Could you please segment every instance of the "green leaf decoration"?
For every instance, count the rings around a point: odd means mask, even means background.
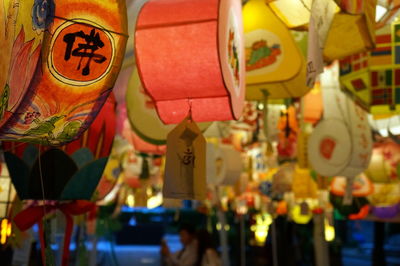
[[[50,149],[41,155],[41,167],[39,167],[39,160],[36,160],[29,177],[29,199],[43,199],[42,184],[41,178],[43,178],[43,182],[45,199],[52,200],[58,200],[65,186],[70,179],[78,170],[78,168],[75,163],[66,153],[59,149]]]
[[[78,166],[80,168],[81,168],[85,165],[93,161],[94,159],[94,157],[91,150],[87,148],[81,148],[73,153],[71,156],[74,161]]]
[[[13,183],[19,197],[19,198],[24,199],[28,199],[29,197],[29,168],[27,164],[25,162],[15,155],[9,152],[5,152],[4,155],[5,159],[10,175],[12,182]]]
[[[33,145],[28,145],[24,151],[22,157],[23,161],[31,168],[32,168],[39,155],[39,151],[37,147]]]
[[[108,160],[108,156],[97,160],[85,166],[69,180],[61,194],[60,200],[72,200],[77,199],[86,200],[90,200],[101,178],[106,164]]]

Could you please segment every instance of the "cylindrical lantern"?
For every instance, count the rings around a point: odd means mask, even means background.
[[[13,43],[12,56],[6,88],[1,96],[2,100],[0,109],[3,116],[0,129],[0,139],[13,140],[50,145],[60,145],[74,140],[89,127],[110,93],[120,69],[127,38],[127,29],[125,1],[121,0],[87,1],[73,0],[49,1],[31,1],[23,1],[13,7],[17,10],[16,29],[19,33]],[[25,39],[31,40],[26,44]]]
[[[174,0],[150,0],[144,5],[139,14],[136,26],[135,39],[135,50],[139,74],[144,87],[154,102],[159,116],[165,124],[175,124],[180,122],[188,115],[190,110],[193,120],[198,122],[236,119],[240,117],[243,105],[245,83],[244,70],[244,50],[242,38],[241,1],[237,0],[190,0],[186,1]]]
[[[137,69],[135,67],[128,82],[126,94],[126,107],[128,119],[133,130],[138,136],[147,142],[157,145],[165,144],[166,142],[167,134],[175,127],[172,125],[164,125],[157,114],[156,107],[151,98],[144,89],[141,83]],[[200,129],[203,130],[207,129],[210,123],[206,122],[198,124]]]

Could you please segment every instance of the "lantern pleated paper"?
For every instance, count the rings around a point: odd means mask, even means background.
[[[246,60],[246,99],[251,100],[261,100],[266,98],[271,99],[282,98],[301,97],[310,90],[306,85],[306,64],[303,56],[287,26],[275,15],[269,6],[262,0],[249,0],[243,8],[243,14],[245,38]]]
[[[12,60],[9,70],[8,82],[5,86],[0,109],[3,116],[0,129],[0,139],[13,140],[50,145],[60,145],[74,140],[89,127],[110,93],[120,69],[127,38],[127,23],[125,1],[119,0],[91,1],[66,0],[60,1],[48,0],[50,1],[24,1],[14,7],[18,10],[16,29],[18,35],[13,43]]]
[[[236,119],[240,117],[243,105],[245,84],[245,69],[241,14],[241,2],[237,0],[150,0],[141,9],[137,22],[135,36],[135,48],[138,70],[143,86],[154,102],[159,116],[165,124],[177,124],[187,117],[190,110],[194,121],[198,122]]]
[[[167,144],[166,143],[167,134],[175,127],[172,125],[164,125],[158,116],[157,113],[156,107],[148,93],[143,89],[137,69],[135,68],[132,73],[127,85],[126,96],[126,106],[127,114],[132,130],[142,139],[152,144],[157,145]],[[208,128],[210,124],[208,121],[203,123],[197,124],[202,131]]]
[[[377,31],[376,41],[378,46],[370,53],[355,54],[340,61],[340,80],[343,88],[352,95],[357,103],[374,115],[379,115],[396,114],[400,113],[400,68],[398,65],[400,62],[400,34],[399,36],[400,23],[395,22],[391,25],[388,25]]]

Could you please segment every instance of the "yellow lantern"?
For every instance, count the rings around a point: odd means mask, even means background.
[[[365,51],[374,47],[374,31],[376,0],[367,1],[347,0],[334,0],[342,9],[338,7],[329,30],[324,49],[324,58],[328,61],[339,59],[352,54]],[[280,0],[278,1],[271,1],[269,4],[274,11],[289,28],[296,28],[303,27],[309,22],[312,0]]]
[[[306,66],[304,58],[293,37],[286,25],[276,16],[270,7],[266,5],[265,0],[249,0],[243,8],[243,15],[245,38],[246,60],[246,98],[249,100],[263,100],[267,95],[269,99],[300,97],[310,90],[306,85]]]
[[[309,209],[305,212],[302,212],[302,206],[298,204],[294,206],[291,211],[291,216],[294,222],[298,224],[308,224],[311,220],[313,216],[311,211]]]
[[[400,23],[395,21],[392,25],[388,25],[378,30],[376,38],[377,47],[369,53],[356,54],[345,58],[340,61],[340,80],[343,88],[353,96],[357,102],[373,115],[381,115],[396,114],[400,113]]]

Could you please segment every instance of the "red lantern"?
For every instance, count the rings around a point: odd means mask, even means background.
[[[192,117],[196,122],[236,119],[240,117],[243,105],[245,82],[245,56],[242,38],[241,4],[239,0],[150,0],[143,7],[138,17],[135,35],[135,49],[138,69],[143,86],[154,101],[159,116],[165,124],[175,124],[181,122],[191,110]]]

